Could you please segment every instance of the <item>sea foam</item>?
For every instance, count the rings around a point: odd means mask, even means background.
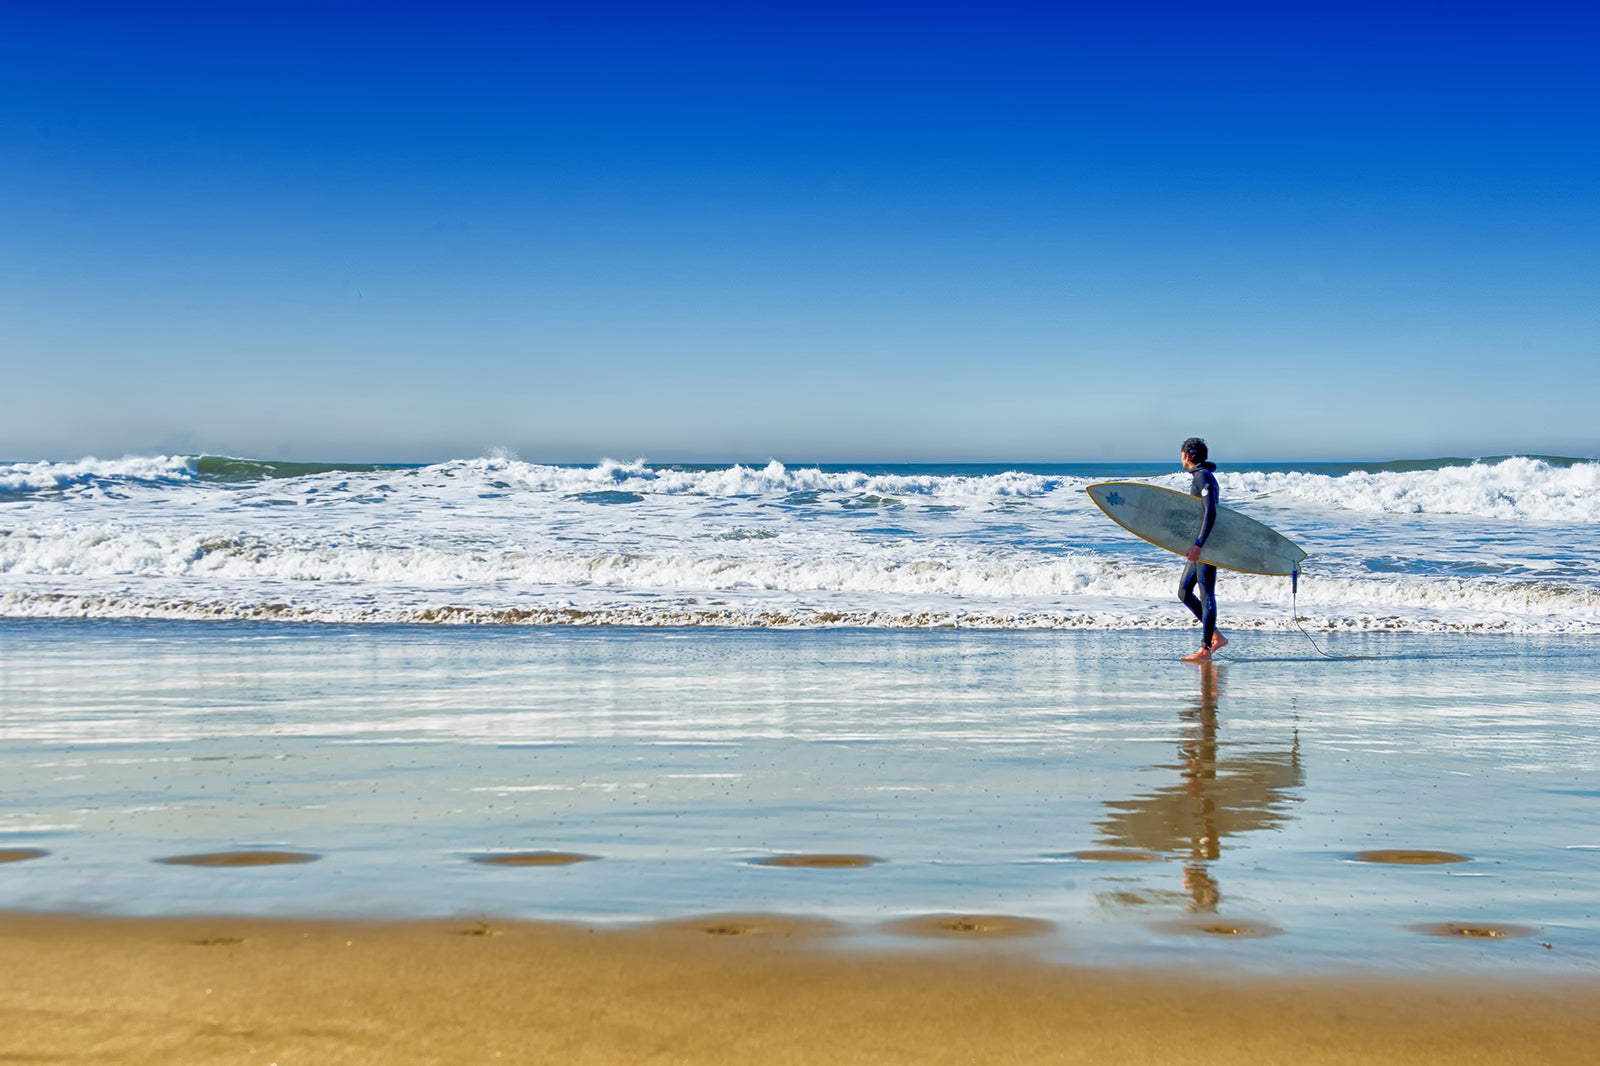
[[[0,612],[12,616],[283,617],[331,621],[460,621],[600,624],[1093,626],[1150,628],[1193,624],[1173,593],[1182,561],[1125,533],[1098,513],[1082,490],[1090,482],[1127,475],[1125,468],[830,468],[769,463],[696,468],[611,460],[586,468],[530,463],[498,455],[409,468],[164,457],[0,465]],[[1297,595],[1286,580],[1225,573],[1220,585],[1225,626],[1600,632],[1600,463],[1513,458],[1402,469],[1298,468],[1224,469],[1219,477],[1225,502],[1278,528],[1309,551]],[[1187,479],[1175,471],[1146,478],[1179,489]]]

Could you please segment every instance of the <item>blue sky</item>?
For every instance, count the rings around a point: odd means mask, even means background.
[[[1194,5],[1042,12],[1034,5],[830,6],[567,4],[62,4],[0,15],[0,342],[8,394],[0,458],[205,452],[275,458],[425,461],[507,449],[529,460],[1042,460],[1166,458],[1185,435],[1204,434],[1220,458],[1383,458],[1514,453],[1600,455],[1600,16],[1560,6]]]

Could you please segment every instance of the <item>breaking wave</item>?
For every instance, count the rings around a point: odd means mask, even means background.
[[[1182,485],[1169,467],[1120,464],[840,467],[767,464],[692,467],[621,460],[567,467],[492,456],[416,467],[170,456],[0,465],[0,614],[11,616],[278,618],[335,621],[772,625],[928,625],[1158,627],[1190,624],[1173,597],[1177,560],[1106,523],[1081,490],[1092,481],[1133,478]],[[1527,632],[1600,632],[1600,462],[1512,456],[1504,459],[1224,467],[1219,476],[1225,502],[1276,526],[1310,551],[1297,600],[1281,580],[1227,574],[1222,589],[1226,623],[1280,628],[1299,615],[1322,628],[1477,628]]]

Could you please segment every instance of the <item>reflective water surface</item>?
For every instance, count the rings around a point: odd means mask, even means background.
[[[1180,663],[1192,633],[530,629],[54,621],[0,621],[0,907],[126,913],[457,915],[624,921],[780,911],[854,922],[876,943],[915,945],[916,927],[958,936],[1022,930],[1048,952],[1074,961],[1284,968],[1405,967],[1559,974],[1600,969],[1600,680],[1593,637],[1374,635],[1321,637],[1323,656],[1299,635],[1241,635],[1213,667]]]

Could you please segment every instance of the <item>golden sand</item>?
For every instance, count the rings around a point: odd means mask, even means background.
[[[139,1064],[240,1063],[278,1064],[643,1063],[994,1063],[1329,1064],[1589,1064],[1600,1044],[1600,985],[1290,978],[1224,979],[1195,970],[1142,974],[1056,967],[1018,953],[1030,941],[1000,938],[890,952],[840,949],[830,924],[762,915],[724,915],[628,931],[473,919],[392,924],[208,918],[166,920],[0,915],[0,1062]]]

